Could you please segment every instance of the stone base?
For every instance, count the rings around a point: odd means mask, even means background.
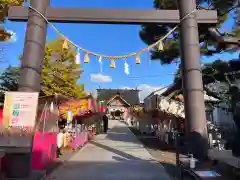
[[[6,159],[5,172],[7,178],[20,178],[29,177],[31,173],[31,154],[30,152],[28,153],[6,153],[5,158]]]

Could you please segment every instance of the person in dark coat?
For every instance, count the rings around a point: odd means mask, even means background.
[[[104,133],[107,133],[108,127],[108,118],[106,114],[104,115],[103,116],[103,121]]]

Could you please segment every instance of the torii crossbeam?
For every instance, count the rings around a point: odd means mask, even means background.
[[[111,24],[156,24],[171,23],[178,24],[180,21],[179,14],[179,10],[147,10],[125,9],[109,9],[87,8],[61,8],[47,7],[46,14],[47,19],[51,22],[64,23],[88,23]],[[26,7],[13,6],[9,8],[8,15],[8,19],[12,21],[27,21],[29,16],[28,12],[30,8]],[[213,10],[200,10],[196,12],[196,14],[198,23],[202,23],[206,24],[213,23],[217,23],[217,12]]]
[[[206,155],[206,140],[201,140],[206,138],[206,120],[204,100],[202,79],[200,61],[200,56],[198,30],[198,23],[214,24],[217,23],[217,12],[208,10],[200,10],[190,15],[181,22],[181,53],[182,67],[185,110],[188,127],[189,137],[191,137],[190,142],[194,152],[201,151],[200,154]],[[130,10],[108,9],[78,9],[54,8],[49,6],[49,0],[31,0],[31,6],[47,17],[48,20],[52,22],[71,23],[93,23],[116,24],[148,24],[179,23],[182,18],[194,11],[196,7],[196,0],[179,0],[179,14],[177,10]],[[44,57],[44,49],[46,41],[46,21],[36,12],[26,7],[10,7],[8,13],[8,19],[14,21],[28,21],[23,56],[21,63],[21,67],[19,85],[19,91],[23,91],[28,92],[35,91],[39,92],[40,86],[42,65]]]

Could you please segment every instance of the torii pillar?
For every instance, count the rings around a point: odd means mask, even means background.
[[[202,77],[200,59],[200,49],[198,27],[198,22],[197,24],[195,13],[193,13],[183,20],[180,25],[181,49],[181,63],[183,84],[184,98],[185,118],[187,126],[187,134],[189,142],[188,150],[195,155],[198,159],[203,159],[207,158],[208,142],[205,107],[204,96],[203,84]],[[180,19],[184,18],[187,15],[193,11],[196,7],[196,0],[179,0],[179,5]]]

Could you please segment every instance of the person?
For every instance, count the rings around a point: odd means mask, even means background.
[[[58,158],[61,154],[62,156],[62,154],[61,150],[64,144],[64,133],[65,133],[63,128],[62,127],[57,135],[57,156]]]
[[[106,114],[104,114],[103,117],[103,123],[104,129],[104,133],[107,133],[108,127],[108,118]]]

